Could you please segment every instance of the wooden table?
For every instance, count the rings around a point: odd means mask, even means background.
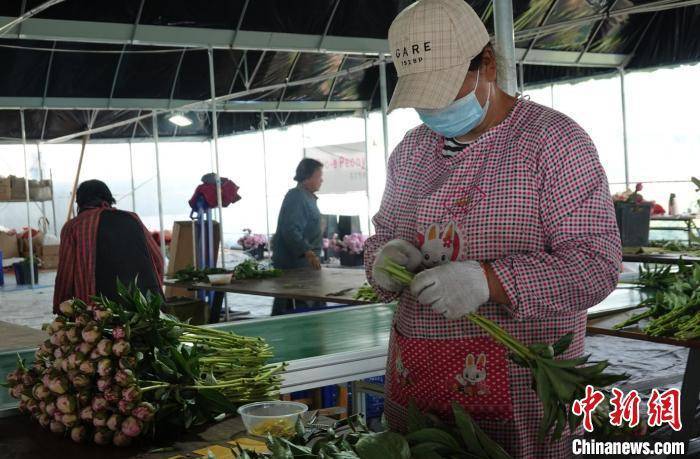
[[[225,285],[212,285],[208,283],[194,283],[178,282],[171,279],[165,281],[165,285],[196,290],[205,290],[217,293],[214,300],[215,306],[212,312],[212,319],[217,322],[224,293],[236,293],[290,299],[296,301],[308,301],[329,302],[350,305],[357,305],[372,304],[372,302],[354,299],[358,288],[366,281],[365,271],[358,269],[324,268],[319,271],[308,269],[285,270],[280,277],[255,280],[235,280]]]
[[[689,348],[688,358],[683,379],[681,391],[681,403],[680,403],[682,427],[681,431],[672,433],[672,441],[684,441],[688,452],[688,445],[693,433],[695,422],[695,416],[698,399],[700,392],[700,340],[679,340],[669,337],[651,337],[647,335],[637,326],[627,327],[623,330],[615,330],[612,326],[625,320],[635,313],[640,313],[641,309],[634,309],[588,319],[587,334],[600,334],[638,340],[672,345]]]

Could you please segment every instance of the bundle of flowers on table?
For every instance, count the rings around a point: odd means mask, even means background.
[[[134,285],[127,287],[120,284],[118,288],[120,300],[116,302],[101,297],[88,304],[78,300],[65,301],[60,306],[60,314],[45,329],[50,337],[37,348],[33,364],[27,364],[18,358],[17,369],[10,373],[5,384],[13,397],[19,399],[19,409],[56,434],[72,438],[76,442],[92,442],[102,445],[127,446],[137,439],[161,434],[170,435],[233,413],[240,403],[276,398],[279,389],[282,364],[267,365],[273,350],[260,338],[249,338],[222,331],[190,325],[161,313],[162,298],[157,295],[144,296]]]
[[[253,234],[251,229],[244,229],[245,235],[238,240],[238,244],[245,250],[252,250],[260,248],[266,247],[268,241],[265,235],[259,234]]]
[[[612,197],[613,201],[616,205],[624,203],[629,204],[642,205],[646,204],[651,205],[651,215],[662,215],[666,213],[665,209],[654,201],[649,201],[644,199],[640,192],[643,190],[643,183],[637,183],[634,191],[628,189],[623,192],[615,193]]]
[[[342,241],[338,239],[335,235],[331,242],[336,251],[358,255],[363,253],[364,249],[364,245],[368,237],[357,232],[343,237]]]

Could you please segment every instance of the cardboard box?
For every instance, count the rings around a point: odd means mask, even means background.
[[[51,181],[49,180],[36,181],[30,180],[30,199],[37,201],[47,201],[52,199],[52,192]]]
[[[59,245],[42,245],[41,249],[41,253],[39,257],[41,260],[43,269],[55,269],[58,267],[59,257]]]
[[[20,177],[10,176],[11,182],[11,199],[16,200],[22,199],[26,199],[25,179]]]
[[[3,259],[15,258],[20,256],[18,239],[15,234],[9,234],[4,232],[0,232],[0,249],[3,253]]]
[[[0,201],[9,201],[12,195],[11,190],[11,185],[12,181],[10,177],[0,177]]]

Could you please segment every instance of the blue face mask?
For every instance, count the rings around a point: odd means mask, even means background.
[[[490,103],[490,84],[486,104],[482,107],[475,94],[476,87],[478,87],[479,73],[477,71],[477,79],[475,89],[464,97],[456,100],[446,107],[439,109],[432,110],[428,109],[416,109],[421,120],[431,129],[435,132],[445,137],[450,138],[458,137],[468,133],[482,122],[488,111]]]

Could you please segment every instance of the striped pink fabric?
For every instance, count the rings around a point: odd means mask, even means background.
[[[606,177],[591,139],[575,122],[558,112],[521,98],[505,120],[451,158],[441,154],[444,139],[422,125],[409,132],[393,152],[389,162],[386,187],[380,210],[374,218],[376,233],[366,244],[365,257],[369,281],[375,252],[390,239],[399,238],[417,243],[432,223],[444,229],[451,221],[459,230],[450,247],[459,242],[458,260],[490,261],[512,302],[510,307],[487,303],[478,312],[493,320],[524,343],[553,342],[568,332],[575,332],[575,339],[565,357],[580,356],[584,349],[586,310],[604,299],[616,286],[621,256],[619,236]],[[570,433],[554,444],[537,442],[536,434],[542,413],[527,370],[508,362],[510,397],[514,405],[511,420],[481,420],[479,424],[515,457],[531,458],[566,457],[571,454]],[[395,332],[405,337],[439,340],[487,336],[466,319],[450,321],[419,303],[406,289],[400,297],[395,320]],[[392,426],[402,427],[406,411],[388,393],[385,412]],[[391,382],[395,362],[388,362],[387,377]],[[437,368],[435,378],[452,378]],[[394,354],[396,337],[392,336],[389,355]],[[397,299],[388,293],[379,291],[384,300]]]
[[[63,226],[61,233],[61,244],[59,250],[59,263],[55,282],[54,297],[54,313],[58,313],[58,305],[63,301],[74,298],[88,302],[96,293],[95,264],[97,245],[97,233],[102,212],[114,209],[106,206],[83,211]],[[136,213],[128,213],[138,221],[144,232],[146,243],[158,282],[162,289],[163,271],[163,261],[160,249]]]

